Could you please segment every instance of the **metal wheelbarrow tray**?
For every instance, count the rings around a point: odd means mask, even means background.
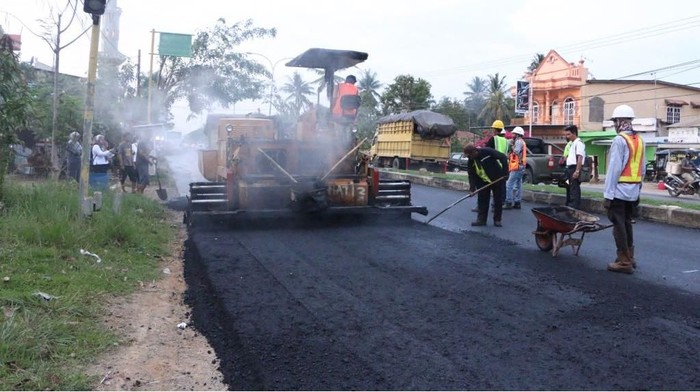
[[[552,251],[552,256],[557,256],[561,248],[570,244],[575,255],[577,255],[586,233],[598,231],[612,227],[612,224],[608,225],[601,225],[597,216],[566,206],[558,206],[552,207],[533,208],[532,211],[537,220],[537,229],[533,233],[535,236],[535,241],[539,249],[543,251]],[[577,238],[572,235],[581,232],[581,236]]]

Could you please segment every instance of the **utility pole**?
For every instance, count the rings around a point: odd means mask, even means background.
[[[136,83],[137,81],[136,88],[136,97],[140,97],[140,82],[141,62],[141,51],[139,48],[138,53],[137,61],[136,78]]]
[[[147,123],[151,125],[152,119],[152,82],[153,66],[155,47],[155,34],[156,30],[152,29],[151,34],[152,34],[151,39],[150,64],[148,79],[148,90],[147,113]]]
[[[85,102],[83,132],[81,168],[79,186],[79,205],[83,218],[92,214],[93,206],[93,202],[92,198],[88,198],[89,178],[90,156],[94,110],[94,101],[98,51],[100,30],[100,17],[104,12],[105,1],[85,0],[84,7],[85,12],[92,14],[91,41],[88,73],[87,90]]]
[[[60,41],[62,31],[61,30],[61,22],[62,14],[58,14],[56,26],[57,30],[55,45],[53,49],[54,53],[53,83],[52,110],[51,135],[51,150],[50,154],[52,173],[52,177],[54,180],[58,179],[59,172],[57,147],[56,146],[56,137],[58,125],[58,110],[59,100],[58,83],[60,51],[61,50]]]

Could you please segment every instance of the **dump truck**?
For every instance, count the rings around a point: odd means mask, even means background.
[[[199,151],[199,170],[207,181],[190,183],[185,221],[191,224],[201,217],[211,216],[264,217],[293,216],[315,216],[333,214],[376,214],[389,213],[408,217],[414,212],[427,215],[427,207],[411,205],[410,181],[382,180],[378,170],[369,166],[369,156],[359,150],[365,140],[357,140],[353,131],[354,125],[345,118],[335,118],[328,109],[318,104],[301,116],[293,132],[281,128],[273,118],[219,118],[213,148]],[[356,65],[368,58],[366,53],[356,51],[312,48],[289,61],[286,66],[322,69],[328,88],[328,100],[332,103],[335,71]]]
[[[454,123],[448,116],[426,110],[419,110],[411,112],[386,116],[379,119],[370,150],[375,167],[408,170],[418,170],[423,169],[433,172],[446,172],[450,155],[451,145],[450,138],[456,130]]]

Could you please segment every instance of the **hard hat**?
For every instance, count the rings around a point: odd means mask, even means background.
[[[502,135],[506,135],[507,133],[508,132],[504,129],[502,130],[501,130],[500,134]]]
[[[628,118],[632,119],[636,117],[633,110],[630,106],[626,105],[623,104],[618,106],[614,109],[612,114],[611,119],[622,118]]]
[[[513,134],[518,134],[516,135],[524,136],[525,133],[523,128],[518,126],[519,127],[515,127],[512,131]]]
[[[495,120],[492,125],[491,127],[493,128],[502,129],[504,128],[504,123],[500,120]]]

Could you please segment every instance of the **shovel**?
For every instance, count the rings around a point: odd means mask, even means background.
[[[424,223],[427,224],[445,212],[459,203],[473,196],[479,192],[489,187],[506,178],[506,176],[504,176],[470,193],[451,204],[447,207],[431,218]]]
[[[158,184],[158,188],[156,192],[160,200],[164,201],[168,198],[167,194],[167,190],[162,188],[159,176],[159,173],[157,163],[157,159],[155,165],[156,176]]]

